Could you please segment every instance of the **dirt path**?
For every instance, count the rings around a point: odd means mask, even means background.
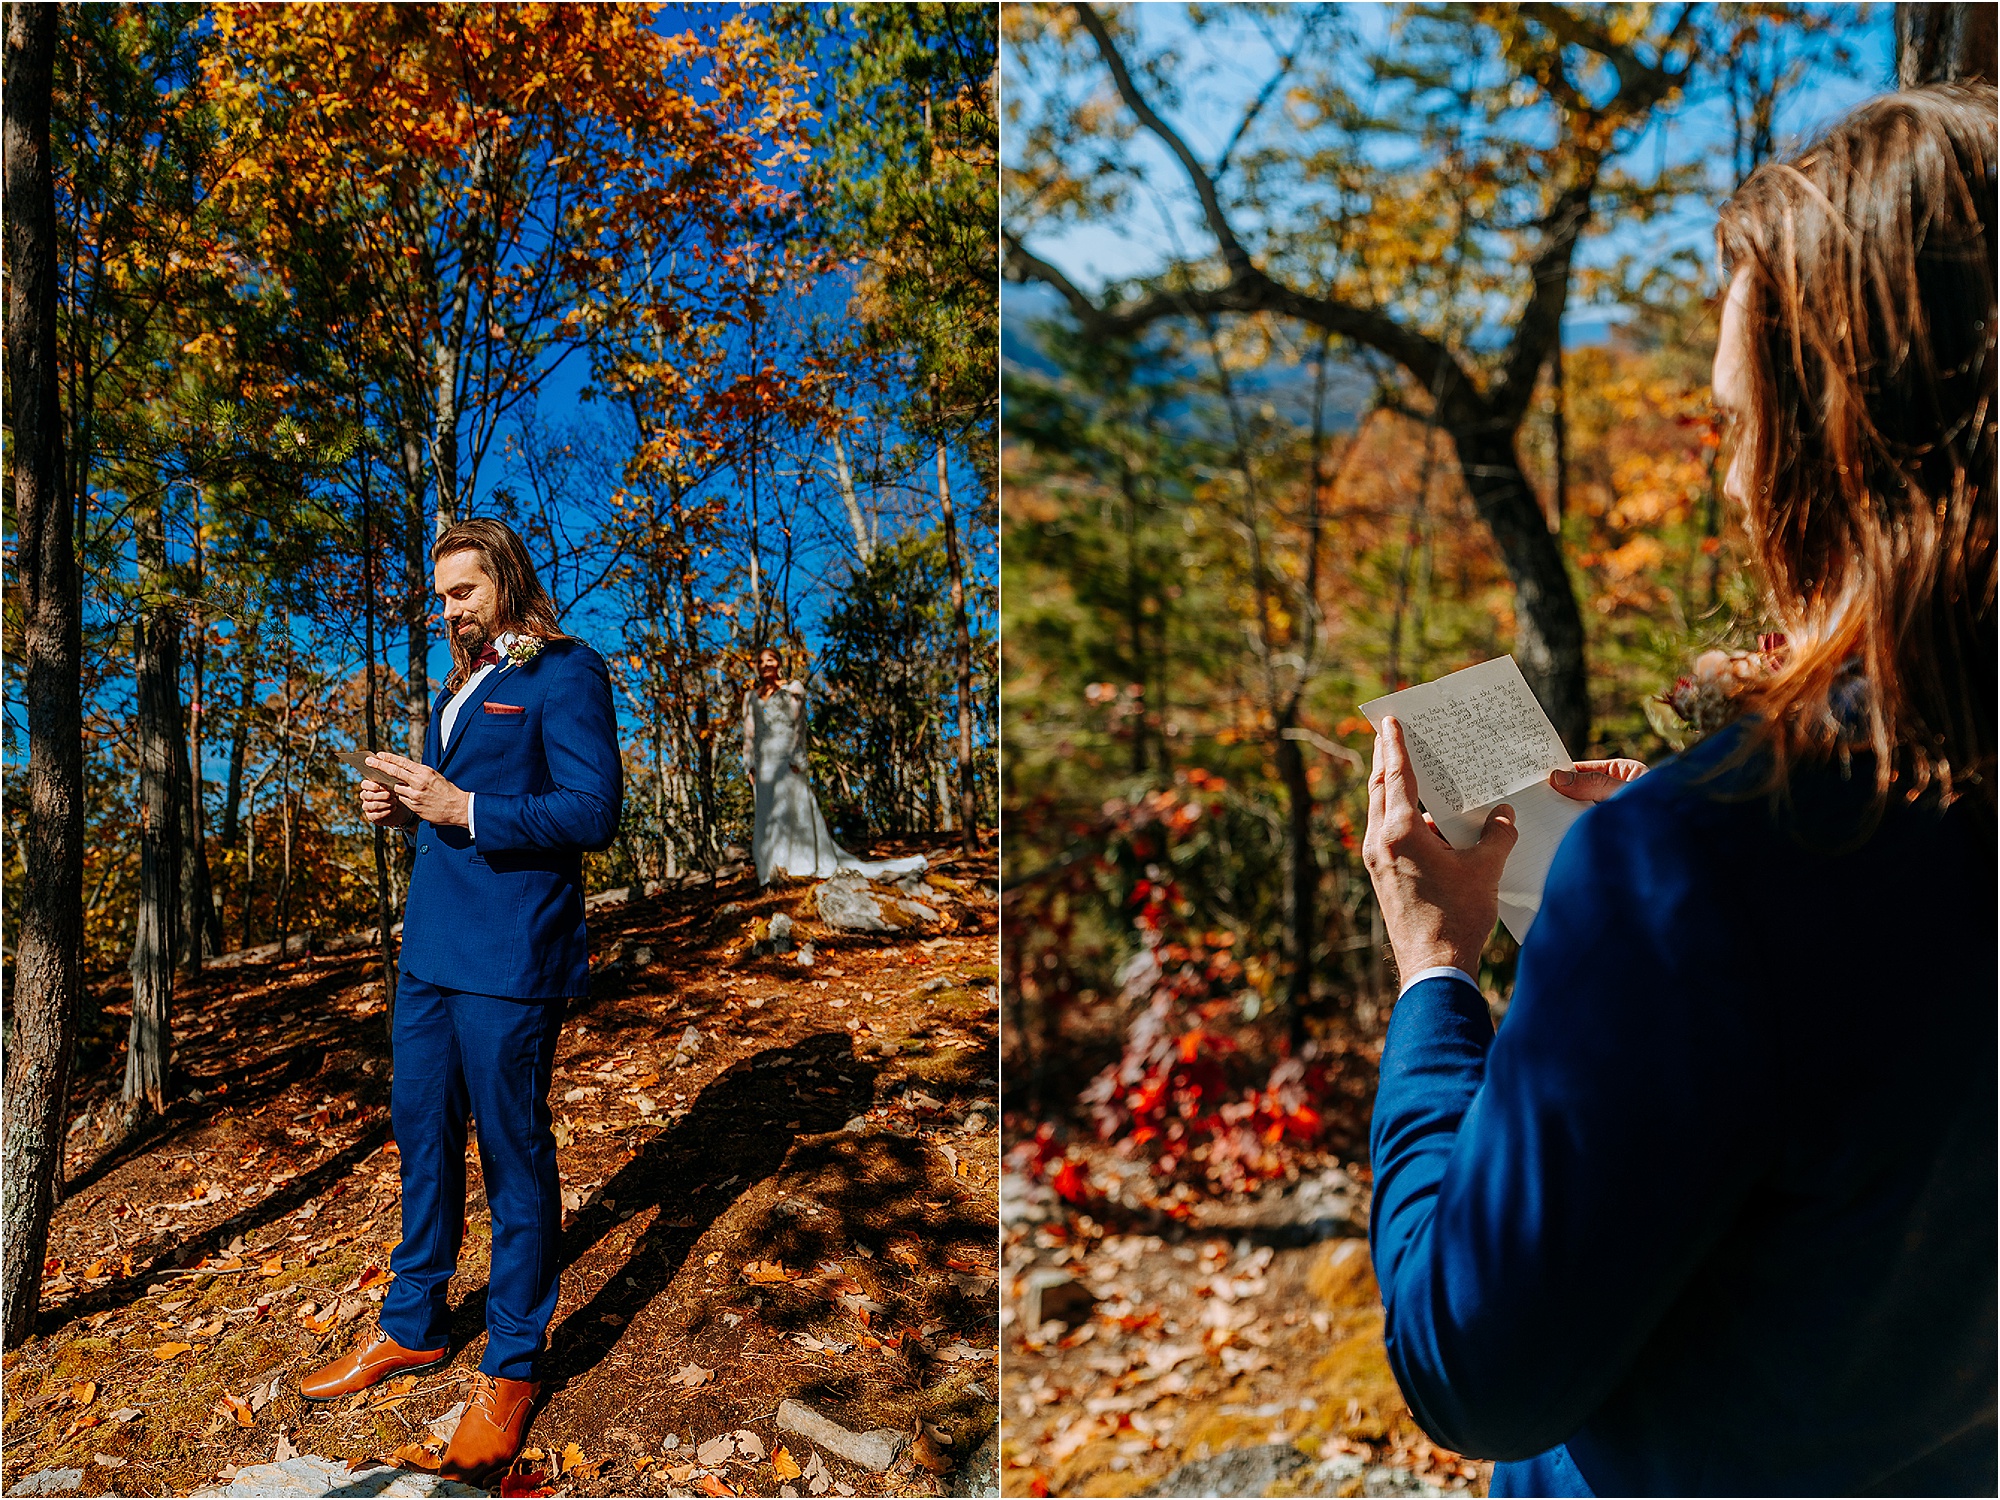
[[[1008,1175],[1003,1235],[1007,1380],[1002,1485],[1007,1495],[1436,1495],[1484,1492],[1492,1465],[1470,1463],[1429,1443],[1402,1402],[1382,1346],[1382,1311],[1365,1244],[1366,1185],[1331,1166],[1249,1202],[1203,1204],[1187,1224],[1162,1223],[1158,1233],[1113,1231],[1063,1207],[1021,1175]],[[1095,1150],[1084,1153],[1097,1180],[1114,1180],[1131,1166]],[[1033,1290],[1046,1316],[1032,1328]]]
[[[568,1493],[950,1494],[996,1417],[997,1004],[992,863],[932,848],[940,926],[881,937],[836,933],[816,923],[808,884],[761,890],[748,877],[593,911],[594,991],[565,1021],[552,1093],[565,1189],[562,1293],[551,1331],[549,1391],[531,1434],[536,1467]],[[106,1153],[88,1124],[72,1132],[71,1192],[55,1217],[39,1336],[5,1358],[5,1490],[44,1468],[80,1468],[83,1493],[179,1494],[292,1450],[355,1461],[393,1455],[458,1403],[482,1352],[488,1227],[475,1152],[469,1154],[469,1217],[448,1369],[341,1409],[304,1407],[296,1377],[345,1348],[372,1317],[401,1228],[380,989],[367,956],[209,967],[178,999],[177,1087],[187,1090],[154,1133]],[[789,1397],[852,1430],[891,1429],[912,1440],[887,1475],[861,1468],[776,1427],[775,1413]],[[815,958],[754,952],[752,925],[785,911]],[[83,1081],[79,1112],[116,1093],[114,1066]],[[108,1023],[123,1031],[117,976],[101,982]]]

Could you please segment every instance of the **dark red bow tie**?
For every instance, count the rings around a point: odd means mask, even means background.
[[[473,660],[471,671],[477,671],[487,666],[499,664],[500,659],[497,647],[489,643]]]

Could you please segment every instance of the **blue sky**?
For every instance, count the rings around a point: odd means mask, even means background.
[[[1137,195],[1132,212],[1117,223],[1088,223],[1033,234],[1029,247],[1093,292],[1110,281],[1157,271],[1176,242],[1198,255],[1211,250],[1191,195],[1182,191],[1178,165],[1151,135],[1141,132],[1127,149],[1152,180],[1176,190],[1170,195]],[[1626,170],[1649,179],[1669,164],[1709,161],[1712,192],[1684,203],[1646,227],[1621,228],[1589,241],[1579,256],[1584,264],[1608,265],[1626,253],[1661,257],[1688,248],[1706,258],[1711,252],[1715,204],[1728,190],[1729,117],[1721,99],[1712,96],[1690,98],[1659,114],[1621,158]],[[1250,28],[1231,27],[1223,44],[1212,28],[1197,41],[1180,4],[1155,3],[1127,7],[1127,19],[1139,29],[1145,53],[1172,46],[1192,60],[1178,80],[1184,96],[1176,108],[1161,110],[1204,162],[1213,162],[1248,104],[1275,70],[1278,53]],[[1891,10],[1886,4],[1869,7],[1857,35],[1853,77],[1825,69],[1784,99],[1778,121],[1781,139],[1801,138],[1887,85],[1892,69]],[[1387,43],[1396,6],[1354,3],[1343,10],[1364,46]],[[1567,342],[1603,336],[1605,310],[1574,306],[1566,319]],[[1003,54],[1003,92],[1030,101],[1027,116],[1033,118],[1037,84],[1023,77],[1013,55]],[[1003,156],[1013,163],[1017,144],[1003,129]],[[1002,296],[1019,298],[1025,289],[1009,284]]]

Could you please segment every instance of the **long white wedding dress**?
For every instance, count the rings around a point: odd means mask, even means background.
[[[780,872],[796,878],[826,879],[841,870],[854,869],[870,879],[895,879],[928,868],[924,856],[867,862],[842,849],[833,839],[806,778],[807,723],[805,686],[796,680],[782,684],[764,697],[754,687],[746,694],[743,711],[743,762],[753,781],[755,796],[753,851],[758,881],[767,885]]]

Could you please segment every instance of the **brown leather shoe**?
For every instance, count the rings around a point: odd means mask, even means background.
[[[498,1378],[478,1371],[463,1414],[440,1464],[439,1477],[475,1484],[512,1465],[523,1446],[541,1383]]]
[[[301,1379],[300,1394],[307,1402],[331,1402],[361,1391],[395,1375],[433,1370],[447,1363],[449,1347],[426,1351],[407,1350],[377,1330],[373,1337],[343,1357]]]

